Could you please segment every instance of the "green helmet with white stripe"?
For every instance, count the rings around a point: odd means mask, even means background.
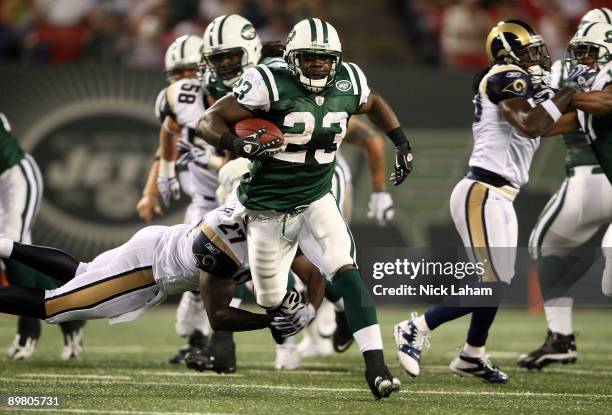
[[[245,70],[257,64],[261,57],[262,44],[251,22],[236,14],[218,16],[207,27],[203,35],[204,44],[203,51],[203,57],[213,77],[228,87],[232,87],[240,77]]]
[[[590,56],[595,60],[594,65],[594,69],[599,70],[612,60],[612,24],[604,23],[590,23],[581,28],[571,40],[568,49],[571,67],[577,64],[580,58],[586,56]]]
[[[599,8],[593,9],[587,12],[581,19],[578,26],[578,29],[581,29],[585,26],[591,23],[605,23],[612,24],[612,11],[608,8],[603,7]]]
[[[289,34],[286,45],[284,57],[288,64],[288,68],[299,80],[302,85],[311,92],[319,92],[332,84],[342,61],[342,53],[341,44],[336,29],[329,23],[316,18],[310,18],[301,21],[295,25]],[[321,74],[316,74],[305,70],[303,63],[305,58],[313,55],[317,55],[331,59],[331,68],[328,72]]]
[[[197,69],[201,61],[202,45],[202,38],[192,35],[184,35],[176,39],[168,48],[165,55],[165,70],[168,80],[171,81],[175,80],[179,71],[190,68]]]

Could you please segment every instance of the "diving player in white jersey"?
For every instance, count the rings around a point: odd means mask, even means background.
[[[427,310],[425,314],[397,324],[394,329],[400,363],[410,376],[419,376],[421,352],[430,331],[442,324],[470,313],[472,317],[465,345],[450,365],[451,371],[461,376],[474,376],[491,383],[507,383],[508,376],[489,361],[485,354],[485,342],[497,311],[497,305],[504,289],[513,278],[517,241],[517,222],[513,201],[522,185],[528,181],[528,170],[539,143],[539,137],[551,129],[554,124],[569,107],[575,90],[565,87],[549,99],[552,93],[545,84],[545,75],[551,64],[543,39],[526,23],[513,19],[501,22],[490,31],[486,43],[486,48],[491,66],[479,73],[475,80],[475,110],[473,127],[474,147],[470,157],[468,174],[454,187],[450,203],[452,218],[467,250],[469,260],[482,264],[484,272],[473,286],[493,288],[494,297],[483,306],[472,298],[447,297],[442,303]]]
[[[612,25],[604,22],[588,22],[584,23],[570,42],[564,82],[577,84],[583,92],[575,94],[574,101],[577,108],[588,108],[588,113],[579,109],[577,114],[567,114],[563,118],[574,118],[575,125],[564,136],[568,150],[568,175],[561,187],[544,209],[530,239],[530,247],[537,261],[539,277],[547,323],[547,332],[544,344],[532,352],[520,355],[516,364],[529,369],[540,369],[552,363],[574,363],[578,356],[572,324],[573,299],[567,293],[573,285],[583,275],[584,267],[577,267],[578,258],[576,254],[570,255],[575,248],[585,243],[603,226],[609,227],[602,241],[602,245],[606,264],[602,280],[602,290],[605,295],[612,296],[612,225],[612,185],[604,173],[600,160],[605,163],[605,151],[597,154],[592,150],[598,150],[595,144],[600,137],[603,141],[612,133],[612,63]],[[604,10],[596,9],[586,14],[582,22],[590,15],[597,14],[605,21]],[[578,120],[586,134],[578,131]]]
[[[290,290],[279,309],[267,314],[257,314],[235,308],[230,305],[235,285],[249,279],[245,233],[244,210],[239,203],[229,202],[225,205],[209,213],[195,227],[185,224],[170,226],[149,226],[139,231],[127,242],[119,247],[103,253],[89,263],[78,262],[65,252],[52,248],[21,244],[7,238],[0,238],[0,258],[10,258],[42,271],[64,284],[57,289],[45,290],[18,286],[0,287],[0,312],[44,319],[51,324],[80,319],[110,318],[112,323],[131,321],[139,317],[147,310],[162,302],[167,295],[201,288],[214,330],[244,331],[270,327],[274,335],[281,338],[294,335],[301,330],[312,320],[323,296],[323,280],[317,269],[303,258],[298,257],[292,266],[308,287],[310,303],[300,304],[301,297]],[[217,370],[212,361],[210,368]]]

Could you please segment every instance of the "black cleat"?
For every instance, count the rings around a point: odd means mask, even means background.
[[[186,366],[190,369],[202,372],[206,370],[214,370],[213,359],[208,348],[204,348],[200,349],[195,349],[185,354],[184,359]]]
[[[210,354],[212,359],[213,367],[212,369],[218,373],[223,373],[227,374],[236,372],[236,358],[235,343],[233,339],[233,332],[221,331],[215,331],[211,337],[210,350]]]
[[[176,354],[169,359],[169,363],[174,364],[182,364],[185,360],[185,356],[189,353],[193,353],[199,350],[205,350],[208,346],[208,340],[206,336],[199,330],[195,330],[189,337],[188,344],[181,347],[176,353]]]
[[[352,344],[354,340],[353,335],[348,326],[344,312],[336,312],[336,328],[333,334],[332,339],[333,347],[336,352],[341,353],[347,350]]]
[[[366,368],[365,377],[371,392],[376,400],[388,397],[391,393],[400,391],[401,382],[390,373],[386,365]]]
[[[508,375],[495,366],[491,362],[486,355],[480,358],[467,356],[461,350],[457,357],[451,362],[449,366],[452,372],[463,377],[470,376],[479,378],[485,382],[490,383],[506,384],[508,380]]]
[[[547,330],[546,338],[544,344],[537,349],[527,354],[521,354],[517,360],[517,366],[529,369],[536,369],[540,370],[546,366],[553,363],[560,363],[565,364],[577,362],[577,350],[574,334],[565,335]]]

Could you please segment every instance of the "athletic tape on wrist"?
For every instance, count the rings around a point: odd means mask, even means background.
[[[548,99],[540,104],[553,120],[555,123],[562,115],[558,108],[551,99]]]

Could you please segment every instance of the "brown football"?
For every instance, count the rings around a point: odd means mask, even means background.
[[[279,147],[284,143],[283,135],[280,129],[273,123],[267,120],[259,118],[248,118],[238,122],[231,127],[233,133],[237,136],[242,138],[251,135],[264,126],[267,131],[261,135],[259,139],[261,143],[266,143],[276,138],[280,138],[281,141]]]

